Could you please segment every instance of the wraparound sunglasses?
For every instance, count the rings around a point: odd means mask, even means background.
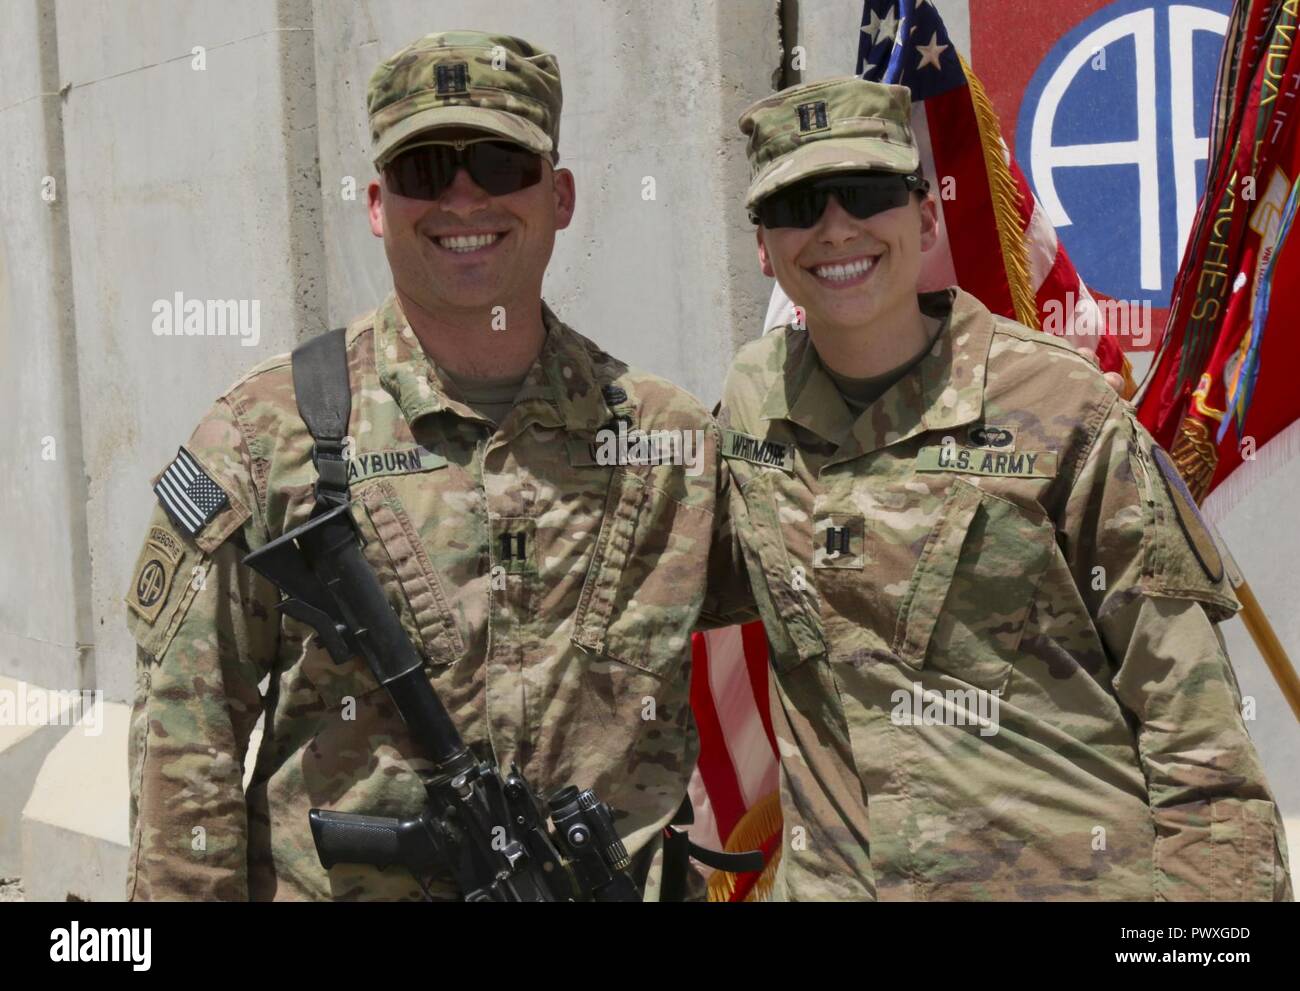
[[[858,219],[864,220],[876,214],[905,205],[913,190],[929,191],[929,182],[916,174],[865,172],[836,174],[809,179],[779,190],[758,203],[751,215],[751,221],[768,228],[810,228],[819,221],[832,195],[847,212]]]
[[[509,141],[479,140],[419,144],[401,152],[382,168],[388,188],[400,196],[423,200],[437,200],[451,186],[458,169],[464,168],[475,183],[492,196],[506,195],[539,183],[543,173],[541,156]]]

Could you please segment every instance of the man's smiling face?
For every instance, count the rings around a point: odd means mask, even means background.
[[[760,261],[764,274],[776,278],[790,299],[805,310],[808,325],[831,332],[859,333],[879,321],[889,322],[915,306],[922,252],[934,245],[937,235],[937,216],[933,199],[912,195],[906,204],[860,220],[848,213],[832,195],[817,223],[809,229],[758,227],[757,236]]]
[[[496,306],[532,306],[540,299],[543,276],[553,250],[556,232],[569,225],[574,209],[573,174],[543,161],[541,181],[514,192],[494,197],[477,185],[462,166],[438,200],[411,199],[391,191],[383,175],[369,184],[371,231],[383,238],[396,289],[429,312],[489,310]],[[426,136],[444,139],[485,137],[482,132],[458,130]]]

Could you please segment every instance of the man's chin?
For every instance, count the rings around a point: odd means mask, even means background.
[[[448,271],[437,268],[431,268],[428,273],[428,284],[438,296],[467,305],[499,299],[505,288],[503,284],[502,272],[482,270],[477,272],[455,271]]]
[[[503,304],[504,293],[498,287],[467,287],[450,284],[445,280],[432,278],[426,283],[427,287],[415,297],[417,304],[435,318],[439,313],[452,312],[470,313],[488,311]]]

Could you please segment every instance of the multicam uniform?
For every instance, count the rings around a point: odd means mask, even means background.
[[[775,895],[791,899],[1270,899],[1291,897],[1281,820],[1242,720],[1239,689],[1215,625],[1237,609],[1219,554],[1165,456],[1092,366],[1061,341],[990,314],[975,298],[956,289],[920,296],[922,312],[947,324],[921,363],[855,419],[824,370],[806,331],[786,327],[742,348],[727,379],[721,412],[724,488],[709,617],[713,623],[745,620],[748,583],[771,642],[785,828]]]
[[[702,558],[710,538],[716,489],[716,432],[708,413],[686,392],[656,377],[630,370],[543,310],[547,339],[512,408],[497,428],[448,393],[392,298],[350,327],[345,338],[353,392],[351,493],[366,552],[462,736],[478,753],[518,767],[541,794],[570,782],[594,789],[611,807],[649,898],[658,890],[659,835],[682,801],[698,748],[687,699],[689,635],[703,597]],[[424,803],[419,760],[392,704],[359,658],[337,667],[302,624],[275,611],[275,589],[240,563],[243,555],[307,520],[313,506],[312,440],[297,412],[290,363],[284,355],[257,366],[217,401],[171,466],[155,478],[160,495],[127,597],[130,627],[139,644],[139,680],[131,731],[130,898],[393,899],[418,897],[416,883],[400,870],[319,866],[308,826],[309,807],[391,816],[411,814]],[[617,415],[646,430],[703,431],[702,472],[671,464],[603,465],[591,442]],[[264,709],[264,736],[256,756],[247,752],[250,733]],[[240,780],[248,760],[256,760],[247,796]]]

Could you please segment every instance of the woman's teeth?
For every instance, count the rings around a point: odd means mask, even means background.
[[[488,233],[475,235],[463,236],[437,237],[436,241],[440,246],[458,253],[465,253],[478,250],[494,243],[502,237],[500,233]]]
[[[859,277],[870,270],[875,262],[875,258],[863,258],[847,264],[831,264],[814,267],[812,271],[817,277],[831,281],[845,281]]]

